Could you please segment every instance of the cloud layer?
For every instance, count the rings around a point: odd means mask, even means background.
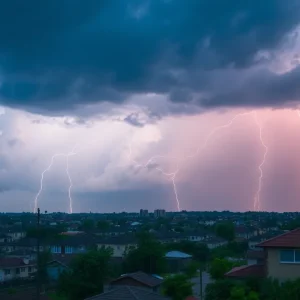
[[[0,31],[0,63],[1,79],[0,94],[2,104],[37,112],[58,113],[62,111],[69,111],[82,104],[104,102],[121,103],[133,94],[152,93],[168,95],[171,101],[180,102],[194,102],[199,105],[218,106],[268,105],[278,104],[295,99],[300,94],[295,85],[299,78],[299,70],[281,77],[273,73],[263,72],[258,79],[248,78],[246,70],[270,60],[288,35],[300,23],[299,0],[290,0],[288,4],[280,0],[266,0],[262,2],[233,0],[225,2],[221,0],[190,1],[186,2],[181,0],[137,1],[93,0],[86,3],[79,0],[54,0],[48,3],[42,3],[37,0],[26,1],[26,5],[18,0],[0,3],[0,16],[2,24]],[[214,71],[231,69],[236,67],[246,81],[236,88],[235,77],[231,78],[230,90],[215,83],[218,78]],[[270,88],[278,81],[282,82],[273,103],[274,94]],[[248,93],[258,83],[265,86],[259,87],[260,97]],[[229,77],[227,72],[223,72],[223,80]],[[248,96],[246,100],[241,100],[241,95]],[[298,39],[297,34],[290,39]],[[212,89],[217,84],[219,90]],[[261,55],[262,51],[268,55]],[[290,59],[295,61],[296,57]]]

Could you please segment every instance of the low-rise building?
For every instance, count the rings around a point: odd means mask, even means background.
[[[25,259],[13,257],[4,257],[0,259],[0,282],[4,282],[12,280],[21,278],[22,279],[28,279],[33,275],[36,270],[36,263],[33,261],[28,260],[30,259]]]

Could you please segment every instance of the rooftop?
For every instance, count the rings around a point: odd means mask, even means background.
[[[149,287],[155,287],[159,285],[163,282],[163,279],[157,278],[157,276],[155,276],[149,275],[143,272],[134,272],[136,273],[131,273],[122,275],[118,278],[112,281],[111,280],[111,284],[117,283],[119,281],[125,278],[131,278]]]
[[[165,256],[167,258],[182,258],[182,259],[186,258],[190,258],[193,256],[186,253],[178,251],[169,251],[171,252],[167,252]]]
[[[264,275],[264,265],[256,264],[254,265],[246,265],[238,267],[235,267],[225,274],[226,277],[237,278],[256,277],[263,277]]]
[[[300,248],[300,228],[298,228],[293,230],[274,237],[264,241],[263,242],[258,244],[257,247],[286,248]]]
[[[122,286],[122,287],[94,296],[90,298],[84,299],[87,300],[119,300],[123,299],[130,300],[169,300],[169,299],[154,292],[136,287]]]

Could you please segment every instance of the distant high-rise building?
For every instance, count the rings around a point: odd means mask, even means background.
[[[149,215],[148,210],[144,209],[140,209],[140,217],[148,217]]]
[[[154,210],[154,216],[155,218],[164,217],[166,216],[166,211],[163,209],[158,209]]]

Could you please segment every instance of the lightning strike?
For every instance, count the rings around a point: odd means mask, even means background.
[[[75,145],[71,152],[67,154],[66,159],[66,171],[69,181],[68,195],[69,199],[69,213],[73,214],[73,202],[71,194],[71,191],[73,184],[69,171],[69,157],[76,154],[75,152],[74,152],[77,146],[78,145]]]
[[[263,140],[262,133],[262,127],[257,118],[257,115],[255,111],[240,113],[236,115],[227,123],[223,125],[217,127],[210,132],[207,136],[202,146],[199,146],[194,153],[181,158],[181,163],[182,163],[199,155],[207,146],[209,141],[213,138],[215,134],[224,129],[229,128],[233,124],[235,120],[241,117],[249,115],[254,115],[257,124],[260,130],[259,133],[260,141],[265,149],[262,162],[259,166],[260,175],[259,180],[259,185],[258,190],[255,197],[254,204],[254,209],[259,211],[260,207],[260,195],[262,187],[263,174],[263,170],[262,168],[265,162],[268,150],[268,149]],[[176,184],[176,177],[181,169],[179,166],[179,157],[174,157],[177,161],[177,166],[175,171],[170,173],[166,173],[162,168],[156,167],[155,169],[172,181],[173,189],[177,206],[177,210],[181,212],[181,207]],[[129,155],[129,159],[138,167],[146,168],[153,162],[158,158],[171,158],[167,156],[154,156],[149,159],[145,165],[139,163],[135,160],[131,158],[132,154],[132,150],[130,145],[129,150],[130,148]],[[300,118],[300,109],[298,112]]]
[[[64,153],[58,153],[53,155],[51,159],[50,163],[46,169],[42,172],[40,182],[40,188],[34,200],[34,208],[33,212],[35,213],[37,212],[38,200],[39,197],[43,189],[43,184],[45,172],[46,174],[51,168],[54,162],[55,158],[60,157],[62,156],[67,158],[67,163],[66,172],[68,176],[70,184],[68,192],[69,192],[69,202],[70,212],[72,212],[72,203],[71,192],[72,182],[71,177],[69,173],[69,156],[77,154],[75,152],[76,144],[72,151],[66,154]]]
[[[254,210],[256,211],[260,211],[261,207],[260,199],[261,189],[262,191],[263,173],[263,165],[265,164],[267,155],[268,153],[268,148],[263,139],[262,132],[262,126],[257,117],[257,113],[255,111],[254,114],[255,121],[259,129],[259,138],[264,150],[263,158],[258,168],[260,173],[258,184],[258,189],[256,195],[254,199]]]

